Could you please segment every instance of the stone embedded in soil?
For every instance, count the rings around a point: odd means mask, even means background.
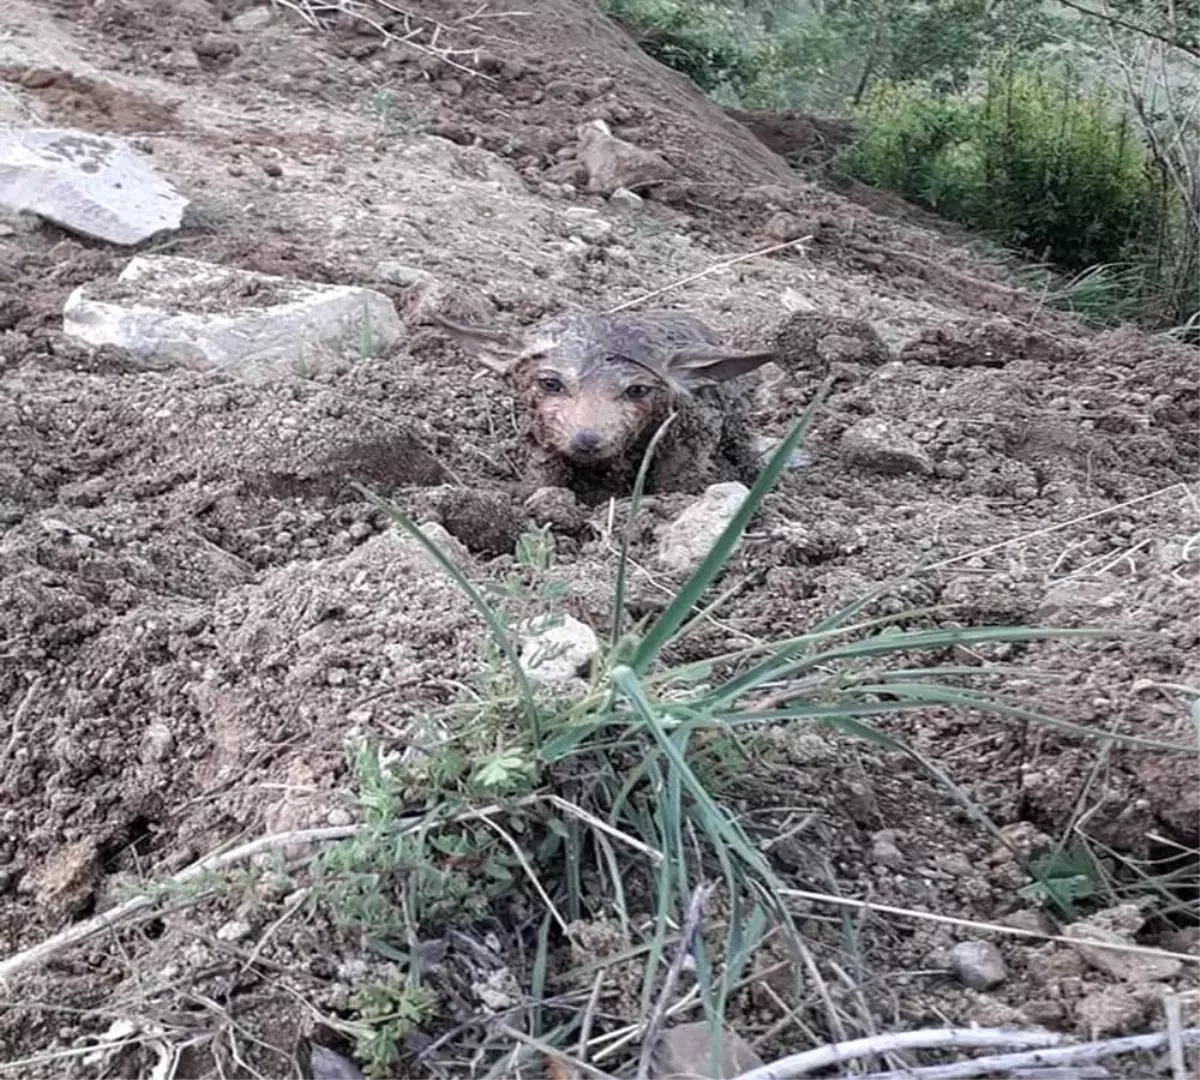
[[[871,861],[892,870],[902,870],[908,861],[895,842],[897,833],[893,830],[888,829],[877,832],[872,838],[871,851]]]
[[[64,309],[64,333],[92,345],[118,345],[146,368],[220,369],[257,383],[288,374],[311,376],[327,363],[388,348],[405,335],[403,326],[389,298],[370,289],[296,281],[174,256],[136,256],[122,271],[114,288],[79,287],[70,294]]]
[[[1060,625],[1069,621],[1085,621],[1118,608],[1125,599],[1125,591],[1113,582],[1078,580],[1067,580],[1054,585],[1046,592],[1037,609],[1035,618],[1040,622]]]
[[[645,202],[641,196],[623,187],[618,187],[608,198],[609,204],[616,208],[629,212],[638,211]]]
[[[688,572],[702,561],[730,521],[738,512],[749,492],[747,486],[735,481],[713,484],[673,521],[663,528],[660,534],[657,557],[660,564],[667,569],[683,573]]]
[[[1152,1008],[1157,1002],[1157,993],[1142,987],[1129,988],[1121,986],[1111,986],[1088,994],[1076,1003],[1074,1011],[1077,1026],[1084,1037],[1090,1040],[1135,1033],[1143,1026]]]
[[[751,438],[751,450],[762,466],[764,466],[783,440],[758,435]],[[788,470],[798,470],[806,468],[812,463],[812,455],[802,448],[797,448],[789,457],[784,467]]]
[[[1089,965],[1121,981],[1134,984],[1171,979],[1179,974],[1183,962],[1172,957],[1107,949],[1102,944],[1130,945],[1135,944],[1129,937],[1093,923],[1085,921],[1067,925],[1062,932],[1063,936],[1074,939],[1071,944]]]
[[[538,525],[547,526],[564,533],[573,533],[582,529],[587,520],[587,515],[574,493],[568,488],[547,486],[536,489],[525,501],[524,507]]]
[[[0,129],[0,205],[17,212],[31,212],[70,231],[120,245],[135,245],[161,232],[179,229],[187,201],[124,142],[110,137],[67,129]]]
[[[221,941],[233,943],[242,940],[251,934],[251,926],[243,920],[231,920],[218,928],[216,932],[216,938]]]
[[[978,991],[988,991],[1002,984],[1007,976],[1006,966],[998,948],[990,942],[974,940],[957,943],[951,951],[950,959],[954,974],[963,985]]]
[[[354,1063],[331,1049],[313,1044],[310,1053],[310,1073],[313,1080],[356,1080],[365,1076]]]
[[[713,1032],[711,1025],[705,1022],[695,1022],[674,1026],[662,1032],[656,1040],[652,1054],[651,1076],[658,1080],[725,1080],[764,1066],[763,1061],[746,1040],[729,1028],[722,1029],[716,1070],[713,1069],[710,1045]]]
[[[262,6],[249,9],[234,17],[230,22],[230,28],[239,33],[248,33],[261,30],[270,25],[274,18],[273,9],[269,6]]]
[[[526,635],[520,655],[520,662],[528,677],[543,683],[556,683],[586,675],[591,658],[599,648],[598,638],[591,628],[567,614],[553,620],[546,618],[535,620],[525,628]]]
[[[657,153],[642,148],[614,136],[604,121],[597,119],[580,126],[578,156],[587,171],[589,192],[610,196],[620,187],[634,192],[638,188],[670,179],[676,174],[674,168]]]
[[[595,209],[586,207],[572,207],[563,212],[563,229],[567,236],[579,238],[590,243],[601,243],[611,238],[614,228],[612,222],[603,219]]]
[[[847,465],[886,475],[899,475],[909,473],[928,475],[933,472],[933,464],[928,454],[888,419],[871,417],[860,421],[845,431],[840,444],[842,458]]]

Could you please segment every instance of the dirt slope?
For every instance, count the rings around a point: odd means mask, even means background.
[[[713,272],[665,295],[745,343],[772,340],[791,311],[786,354],[756,416],[763,435],[781,435],[830,367],[842,376],[810,442],[811,464],[783,480],[731,570],[745,585],[693,650],[795,631],[922,561],[935,567],[879,599],[878,611],[945,602],[961,622],[1042,621],[1154,630],[1151,639],[1015,650],[1021,698],[1070,721],[1177,743],[1190,738],[1183,687],[1200,681],[1197,352],[1129,330],[1094,336],[1015,290],[946,233],[881,217],[814,186],[585,4],[534,0],[517,16],[467,18],[475,5],[420,3],[486,80],[392,44],[353,19],[321,32],[282,17],[249,32],[232,26],[246,4],[123,0],[94,4],[12,2],[0,14],[0,122],[59,123],[131,136],[194,202],[187,228],[151,249],[318,280],[374,285],[393,296],[413,331],[404,347],[289,384],[250,388],[214,375],[139,372],[113,350],[88,351],[61,338],[61,305],[74,286],[120,271],[129,254],[23,222],[0,224],[0,947],[7,955],[112,902],[120,888],[183,866],[221,844],[267,831],[347,820],[344,740],[358,732],[403,744],[422,709],[450,702],[478,667],[479,625],[460,595],[345,488],[355,478],[422,507],[433,483],[497,490],[520,469],[511,400],[418,321],[424,304],[466,317],[521,321],[570,304],[617,304],[784,237],[812,236],[809,246]],[[117,1015],[165,1016],[191,987],[258,1039],[245,1053],[274,1076],[319,1010],[343,1000],[351,956],[306,928],[276,936],[256,969],[213,933],[235,910],[230,900],[90,944],[23,978],[0,1015],[0,1052],[7,1060],[80,1045]],[[783,867],[798,887],[826,888],[833,872],[844,894],[983,920],[1027,907],[991,840],[912,768],[824,733],[746,782],[767,836],[801,803],[814,814],[813,838]],[[889,726],[946,767],[1000,824],[1058,839],[1085,810],[1087,833],[1130,858],[1157,855],[1150,837],[1194,845],[1199,818],[1197,761],[1116,750],[1098,771],[1096,745],[1014,722],[932,715]],[[863,928],[863,968],[902,987],[868,994],[881,1028],[930,1020],[1036,1023],[1088,1033],[1088,999],[1111,988],[1054,948],[1004,944],[1011,978],[991,994],[965,992],[943,974],[950,930],[875,922]],[[580,190],[576,128],[594,117],[667,159],[678,174],[629,215]],[[587,529],[558,540],[571,611],[601,627],[615,565],[602,508]],[[491,502],[483,515],[447,516],[479,580],[506,574],[524,514]],[[846,430],[872,417],[917,448],[927,468],[891,476],[844,464],[838,447]],[[870,322],[894,359],[872,367],[846,348],[845,318]],[[767,1006],[746,1013],[747,1035],[773,1030],[763,1054],[797,1045]],[[205,1042],[182,1057],[179,1075],[219,1076],[220,1055]],[[1153,1003],[1136,994],[1110,1030],[1142,1030]],[[655,527],[688,502],[666,494],[648,508],[645,556]],[[76,1058],[53,1066],[54,1075],[97,1076],[100,1065]],[[278,916],[278,898],[263,899],[248,918],[259,928]],[[209,1032],[224,1021],[192,1000],[190,1022]],[[123,1062],[122,1076],[154,1064],[146,1048]],[[876,857],[885,825],[901,861]],[[654,576],[638,585],[651,598],[672,584]]]

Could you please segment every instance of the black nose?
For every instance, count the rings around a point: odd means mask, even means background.
[[[588,429],[584,429],[575,433],[572,439],[572,448],[578,451],[588,452],[596,450],[600,444],[600,437],[595,431]]]

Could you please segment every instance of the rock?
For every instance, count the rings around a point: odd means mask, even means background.
[[[633,212],[639,210],[645,202],[642,197],[624,187],[619,187],[609,196],[608,201],[610,205],[627,212]]]
[[[608,196],[621,187],[634,192],[637,188],[670,179],[676,174],[674,168],[658,154],[641,148],[614,136],[605,121],[597,119],[582,125],[578,132],[579,144],[578,157],[586,170],[588,179],[587,188],[591,192]]]
[[[566,488],[558,487],[540,487],[527,498],[524,505],[526,510],[538,525],[547,525],[556,530],[566,533],[574,533],[582,529],[587,519],[586,513],[573,492]]]
[[[555,683],[586,675],[590,660],[599,647],[599,640],[591,628],[568,615],[556,618],[546,617],[532,621],[523,628],[525,638],[520,656],[520,663],[530,678],[543,683]]]
[[[332,1050],[314,1043],[310,1052],[310,1073],[313,1080],[360,1080],[364,1075],[353,1062]]]
[[[347,353],[362,355],[392,346],[405,332],[389,298],[373,290],[296,281],[174,256],[135,256],[119,276],[114,286],[82,286],[71,292],[64,309],[64,333],[94,345],[116,345],[126,350],[134,361],[148,368],[184,367],[199,370],[221,369],[255,382],[297,374],[310,376],[326,362],[338,360]]]
[[[250,935],[251,927],[246,921],[234,919],[225,923],[216,930],[216,938],[221,941],[233,943],[244,939]]]
[[[896,835],[895,830],[885,829],[872,835],[871,856],[872,861],[889,869],[896,870],[903,869],[907,861],[903,853],[895,843]]]
[[[467,286],[437,278],[431,275],[426,275],[410,286],[402,299],[402,307],[405,318],[411,323],[417,325],[430,323],[432,315],[436,314],[455,322],[467,325],[489,325],[495,321],[495,308],[486,297]]]
[[[1084,921],[1067,925],[1062,932],[1063,936],[1074,939],[1071,945],[1091,966],[1123,982],[1140,983],[1170,979],[1178,975],[1183,963],[1173,957],[1104,949],[1103,943],[1126,945],[1134,944],[1130,938],[1089,921]]]
[[[1048,589],[1037,608],[1036,617],[1040,622],[1060,625],[1090,621],[1097,616],[1120,608],[1126,602],[1126,592],[1118,586],[1103,581],[1067,580],[1054,585]]]
[[[722,1028],[716,1072],[711,1065],[710,1042],[713,1034],[711,1025],[705,1021],[672,1026],[660,1034],[653,1047],[651,1076],[658,1080],[725,1080],[762,1067],[764,1063],[746,1040],[727,1027]]]
[[[230,26],[234,31],[242,33],[252,32],[262,30],[273,22],[273,12],[270,6],[263,6],[249,9],[234,17],[230,22]]]
[[[383,260],[377,264],[372,273],[374,280],[402,287],[409,287],[425,283],[432,280],[433,275],[429,272],[420,268],[407,265],[394,260]]]
[[[797,240],[805,235],[805,223],[793,214],[785,212],[777,212],[769,219],[764,227],[764,231],[769,238],[782,242]]]
[[[466,546],[454,536],[439,521],[418,523],[419,530],[455,564],[461,564],[469,559],[470,555]],[[417,541],[406,533],[403,533],[405,541],[415,546],[420,546]],[[424,547],[420,547],[423,556],[433,563],[433,558]]]
[[[573,207],[566,210],[562,216],[564,233],[568,236],[577,237],[591,243],[600,243],[610,239],[614,229],[613,223],[602,218],[596,210],[583,207]]]
[[[165,761],[169,758],[174,747],[174,737],[170,728],[162,722],[153,722],[147,728],[143,736],[141,754],[141,758],[144,763],[160,763]]]
[[[164,231],[178,229],[188,202],[125,143],[114,138],[68,129],[0,129],[0,205],[15,212],[30,212],[71,231],[115,244],[134,245]]]
[[[756,457],[760,459],[760,465],[765,466],[768,460],[778,447],[782,440],[759,435],[751,437],[751,448]],[[806,468],[812,463],[812,455],[806,450],[802,448],[796,448],[790,456],[785,466],[786,470],[798,470]]]
[[[1109,1036],[1131,1034],[1141,1029],[1154,1002],[1154,995],[1148,995],[1144,989],[1131,989],[1120,986],[1112,986],[1090,993],[1075,1004],[1075,1016],[1077,1024],[1085,1038],[1094,1040]]]
[[[730,521],[737,513],[749,492],[747,486],[735,481],[713,484],[693,503],[661,531],[657,556],[660,563],[668,569],[684,573],[691,570],[702,561]]]
[[[950,958],[955,975],[963,985],[978,991],[990,990],[1002,984],[1007,976],[1006,966],[998,948],[993,943],[977,940],[970,940],[957,943],[951,951]]]
[[[846,464],[869,471],[890,475],[913,473],[927,475],[933,472],[933,464],[928,455],[889,420],[871,417],[861,420],[846,431],[841,438],[841,454]]]

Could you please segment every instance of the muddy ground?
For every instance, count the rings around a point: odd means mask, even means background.
[[[101,4],[12,2],[0,15],[0,122],[65,124],[130,136],[193,202],[184,230],[147,248],[318,281],[371,285],[393,297],[411,332],[401,347],[271,386],[249,386],[214,374],[141,372],[115,349],[88,350],[61,337],[61,307],[74,286],[116,276],[130,253],[19,220],[0,222],[0,947],[7,956],[109,906],[130,886],[177,870],[222,845],[276,830],[350,821],[345,740],[362,733],[400,747],[422,711],[452,702],[479,666],[480,624],[463,597],[347,487],[355,479],[433,514],[450,487],[487,491],[483,513],[442,513],[477,581],[508,574],[526,515],[502,496],[521,470],[513,404],[504,386],[421,323],[430,304],[455,317],[522,322],[568,305],[619,304],[755,248],[806,235],[808,245],[730,266],[666,293],[660,302],[699,312],[738,343],[791,342],[756,410],[761,435],[781,436],[831,368],[840,378],[808,441],[809,465],[784,476],[728,572],[741,586],[714,623],[688,639],[692,655],[803,629],[878,584],[926,567],[876,600],[875,611],[942,603],[961,625],[1038,622],[1152,631],[1133,640],[1013,649],[1005,691],[1066,721],[1174,744],[1195,741],[1187,711],[1200,677],[1199,357],[1195,350],[1129,328],[1096,335],[1006,284],[1001,270],[930,219],[821,190],[584,5],[538,0],[520,16],[477,16],[474,5],[410,5],[439,16],[465,70],[394,44],[352,17],[321,31],[284,16],[242,31],[243,2],[115,0]],[[118,1017],[179,1022],[199,1038],[174,1064],[179,1076],[251,1075],[227,1056],[232,1044],[264,1075],[288,1075],[296,1049],[362,974],[365,959],[315,926],[288,927],[263,944],[217,936],[238,905],[231,898],[98,938],[19,978],[0,1013],[0,1057],[12,1061],[83,1048]],[[1031,917],[1015,865],[913,765],[831,734],[810,732],[746,780],[738,795],[766,839],[811,812],[804,838],[777,866],[795,886],[981,921]],[[1196,757],[1114,748],[1014,720],[926,713],[883,724],[940,764],[1000,824],[1042,846],[1077,829],[1124,863],[1197,848],[1200,788]],[[988,993],[964,989],[946,971],[953,928],[864,916],[856,978],[870,1010],[853,1033],[941,1023],[1038,1024],[1088,1037],[1161,1027],[1156,989],[1119,984],[1059,945],[1000,940],[1010,975]],[[665,157],[677,174],[630,214],[584,192],[574,148],[578,124],[593,117]],[[572,613],[604,630],[616,560],[604,506],[582,527],[557,536],[557,567]],[[843,461],[841,434],[870,417],[921,450],[929,468],[893,476]],[[733,1019],[767,1058],[809,1044],[774,997]],[[655,529],[691,501],[669,492],[649,501],[638,558],[642,597],[667,596],[674,582],[651,568]],[[147,1075],[157,1057],[149,1037],[117,1059],[55,1058],[46,1075]],[[1180,919],[1148,921],[1141,941],[1197,954],[1195,927]],[[870,364],[845,353],[845,318],[868,322],[889,350]],[[267,897],[253,910],[253,934],[280,917],[284,898]]]

